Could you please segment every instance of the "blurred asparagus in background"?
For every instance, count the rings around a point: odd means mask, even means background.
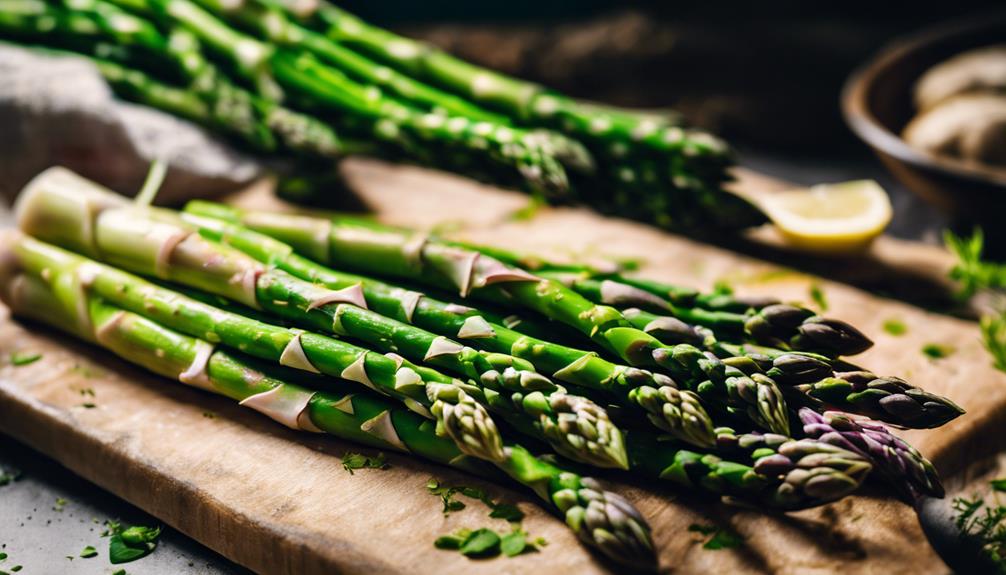
[[[634,112],[575,100],[548,89],[472,66],[443,52],[376,28],[329,4],[310,5],[258,0],[225,3],[209,0],[88,0],[45,3],[33,0],[0,0],[0,36],[21,42],[76,52],[94,58],[116,93],[218,130],[259,153],[298,158],[316,167],[348,154],[362,153],[450,170],[505,186],[521,188],[551,202],[579,202],[604,211],[698,234],[713,234],[763,223],[765,217],[749,203],[723,190],[732,160],[726,145],[708,134],[682,127],[677,116]],[[297,197],[305,200],[326,190],[301,185]]]

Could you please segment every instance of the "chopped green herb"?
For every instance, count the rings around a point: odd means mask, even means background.
[[[202,414],[204,418],[211,419],[215,419],[217,416],[214,412],[206,411],[205,410]]]
[[[85,396],[95,397],[95,391],[91,388],[83,388],[79,390],[80,395]]]
[[[18,565],[11,567],[11,572],[15,572],[14,573],[21,571],[23,567],[21,565]]]
[[[529,546],[527,540],[527,535],[522,529],[515,529],[502,537],[500,547],[503,554],[508,557],[514,557],[523,553]]]
[[[107,520],[105,523],[105,528],[100,535],[102,537],[108,537],[116,533],[121,530],[121,524],[117,521]]]
[[[705,536],[710,536],[703,545],[703,549],[714,550],[733,548],[743,545],[743,538],[735,532],[727,528],[723,528],[711,525],[707,525],[691,524],[688,529],[689,532],[699,533]]]
[[[2,561],[6,560],[8,556],[7,553],[1,552],[0,553],[0,561]]]
[[[494,518],[503,519],[512,523],[518,523],[522,521],[525,515],[516,505],[507,503],[494,503],[491,507],[490,518]]]
[[[502,554],[508,557],[514,557],[521,554],[547,545],[547,541],[543,538],[539,537],[532,542],[528,540],[528,534],[519,527],[514,527],[509,533],[501,534],[489,528],[482,528],[475,530],[464,528],[458,530],[451,534],[439,536],[434,544],[438,549],[451,550],[456,550],[467,556],[475,558],[483,558],[494,557]]]
[[[490,557],[500,554],[501,537],[494,531],[487,528],[481,528],[472,532],[462,544],[459,550],[461,554],[470,557]]]
[[[139,526],[134,526],[120,532],[123,541],[130,545],[141,545],[156,542],[160,535],[161,531],[160,527],[154,528]]]
[[[488,504],[491,503],[491,500],[485,491],[479,488],[467,486],[461,486],[456,489],[464,495],[470,498],[478,500]]]
[[[125,569],[119,569],[121,570],[117,570],[113,575],[127,575],[127,573]]]
[[[471,530],[466,528],[462,528],[451,534],[439,536],[434,543],[435,547],[439,549],[452,550],[458,550],[471,533]]]
[[[490,508],[489,517],[503,519],[513,523],[519,523],[523,519],[524,513],[513,504],[495,501],[483,489],[469,486],[445,486],[435,479],[430,479],[427,484],[427,488],[432,494],[441,496],[443,502],[445,515],[466,508],[465,503],[453,498],[459,493],[467,497],[478,500]]]
[[[984,245],[984,237],[981,229],[976,229],[971,238],[964,238],[958,237],[948,231],[944,233],[944,239],[950,251],[957,256],[958,261],[949,276],[961,284],[959,296],[963,299],[969,298],[980,290],[1006,289],[1006,265],[983,261],[982,256]]]
[[[614,260],[620,271],[633,271],[638,270],[642,267],[646,260],[642,258],[628,257],[621,257],[614,259]]]
[[[92,558],[98,555],[97,550],[92,546],[86,546],[81,552],[79,556],[82,558]]]
[[[898,336],[904,335],[907,331],[907,326],[901,320],[895,319],[889,319],[884,322],[883,327],[884,331],[891,335]]]
[[[731,285],[725,280],[721,279],[721,280],[716,281],[713,287],[713,293],[723,295],[731,295],[734,291]]]
[[[136,526],[124,529],[116,522],[108,522],[109,529],[105,532],[110,534],[109,547],[109,559],[112,564],[120,564],[137,560],[153,552],[156,548],[158,538],[160,534],[160,528],[155,528]]]
[[[972,499],[958,498],[953,501],[953,508],[957,513],[955,520],[956,526],[962,535],[972,538],[981,545],[982,549],[992,562],[1001,570],[1006,569],[1006,507],[997,505],[988,507],[978,496]]]
[[[342,463],[345,470],[354,475],[354,470],[367,468],[376,469],[385,469],[389,467],[384,453],[378,453],[375,457],[366,456],[358,453],[348,452],[342,458]]]
[[[533,195],[524,206],[510,213],[507,219],[511,221],[528,221],[534,218],[545,204],[544,200]]]
[[[820,311],[827,311],[829,306],[827,299],[823,290],[819,284],[813,283],[809,289],[809,294],[812,300]]]
[[[98,406],[94,403],[90,402],[86,402],[80,405],[80,406],[86,409],[93,409],[97,407]]]
[[[62,512],[65,506],[67,505],[68,501],[61,497],[56,500],[53,510],[58,512]]]
[[[955,351],[953,347],[947,345],[932,343],[930,343],[923,346],[922,353],[932,359],[941,359],[949,356]]]
[[[438,480],[431,478],[427,484],[427,488],[431,494],[436,495],[441,497],[443,506],[443,511],[444,515],[448,515],[454,511],[458,511],[467,507],[464,503],[455,499],[454,496],[459,492],[459,488],[446,486],[441,485]]]
[[[35,362],[42,358],[42,355],[38,353],[18,352],[13,352],[10,356],[10,363],[14,366],[24,366]]]
[[[994,366],[1001,371],[1006,371],[1006,314],[1002,315],[989,315],[982,318],[980,324],[984,345],[992,357]]]

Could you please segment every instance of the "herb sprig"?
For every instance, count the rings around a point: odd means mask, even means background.
[[[526,515],[514,504],[495,500],[484,490],[478,487],[446,485],[432,477],[427,483],[427,490],[432,494],[441,497],[444,515],[464,509],[468,506],[456,496],[460,495],[480,501],[489,508],[489,518],[506,520],[510,525],[510,531],[499,531],[486,527],[477,529],[463,528],[437,538],[433,544],[439,549],[455,550],[463,555],[473,558],[488,558],[502,555],[513,557],[531,551],[535,551],[547,545],[547,541],[540,537],[532,540],[520,524]]]
[[[718,550],[740,547],[744,541],[742,537],[732,529],[713,525],[709,525],[691,524],[688,529],[689,532],[698,533],[707,538],[703,545],[703,549],[712,550]]]
[[[990,504],[976,495],[969,498],[958,498],[953,501],[953,508],[956,513],[955,518],[955,523],[962,536],[973,537],[981,544],[982,549],[992,563],[998,568],[999,572],[1006,572],[1006,508],[996,501]],[[1006,491],[1006,479],[999,479],[991,482],[993,490],[997,492]]]
[[[384,453],[380,452],[373,457],[353,452],[347,452],[343,456],[341,461],[344,469],[352,475],[355,470],[364,469],[386,469],[390,466],[386,461],[386,457]]]

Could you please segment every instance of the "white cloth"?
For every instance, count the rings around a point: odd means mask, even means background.
[[[49,166],[59,164],[127,195],[134,195],[141,185],[152,160],[161,159],[169,162],[170,170],[156,202],[160,204],[175,204],[192,197],[207,197],[246,185],[261,173],[261,167],[250,158],[235,151],[206,131],[188,122],[159,111],[118,100],[90,62],[75,56],[52,56],[0,43],[0,198],[9,202],[30,178]]]

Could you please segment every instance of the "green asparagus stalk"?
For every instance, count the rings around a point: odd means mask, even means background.
[[[731,450],[727,452],[747,459],[747,465],[756,470],[764,466],[767,474],[757,481],[748,480],[748,471],[715,456],[694,455],[644,432],[631,432],[624,449],[630,454],[630,465],[646,475],[694,486],[686,478],[718,493],[744,497],[789,510],[816,505],[844,496],[860,484],[869,468],[859,465],[863,460],[841,454],[825,445],[783,449],[784,441],[773,447],[779,450]],[[145,229],[146,246],[139,236],[123,242],[99,221],[120,208],[124,200],[64,170],[54,169],[30,184],[18,203],[19,222],[24,228],[48,231],[46,236],[79,251],[88,252],[107,244],[130,246],[132,250],[117,250],[116,261],[125,265],[149,265],[149,257],[141,255],[152,249],[172,264],[197,260],[204,269],[175,269],[172,277],[190,285],[211,285],[213,274],[221,274],[233,281],[235,292],[225,294],[236,301],[243,301],[235,295],[253,287],[247,283],[248,274],[236,272],[226,250],[216,250],[216,257],[208,259],[191,244],[204,245],[201,239],[188,234],[173,235],[143,217],[157,213],[170,220],[169,213],[158,210],[130,210],[128,214]],[[206,337],[273,361],[279,353],[279,362],[333,374],[347,374],[360,381],[359,352],[328,357],[323,348],[311,357],[305,352],[316,344],[330,346],[341,342],[301,332],[280,332],[219,309],[206,308],[173,292],[157,292],[153,286],[124,289],[123,272],[98,273],[99,264],[86,261],[75,274],[58,274],[71,279],[59,283],[78,293],[84,283],[113,301],[135,313],[154,314],[157,319],[194,336]],[[416,384],[426,376],[435,382],[436,372],[408,364],[396,356],[375,354],[374,361],[392,360],[387,381],[397,392],[417,391],[402,383]],[[51,246],[40,254],[37,249],[21,259],[33,275],[53,278],[57,270],[74,266],[48,265],[46,257],[54,261],[74,255]],[[458,396],[450,390],[471,391],[463,397],[480,399],[490,395],[485,386],[458,384],[449,385],[426,385],[437,393]],[[559,421],[560,431],[569,433],[572,444],[583,444],[572,436],[598,431],[567,419]],[[779,458],[762,460],[777,453],[790,459],[790,466],[768,465]],[[416,401],[402,401],[421,414],[423,396],[415,393]],[[403,365],[420,376],[397,377]],[[16,243],[20,251],[40,242],[24,240]],[[701,459],[705,464],[688,463],[682,476],[681,465]],[[717,447],[724,443],[721,430],[716,437]],[[274,312],[283,307],[273,302],[269,309]],[[295,335],[299,345],[287,350]],[[737,475],[725,476],[729,469],[739,470]],[[368,382],[377,383],[364,369]],[[808,480],[819,475],[830,479]],[[224,294],[218,282],[216,294]],[[175,246],[166,253],[163,246]],[[819,455],[827,451],[836,457]]]
[[[528,362],[502,354],[482,353],[448,339],[368,310],[359,284],[340,290],[331,290],[296,278],[280,270],[268,269],[243,253],[203,239],[169,211],[121,208],[121,199],[63,170],[38,176],[21,195],[17,209],[22,230],[78,252],[137,273],[151,275],[219,295],[245,305],[266,310],[311,328],[359,339],[381,350],[449,370],[475,384],[469,391],[517,427],[544,440],[565,457],[602,467],[627,468],[622,432],[608,419],[606,411],[585,398],[569,394],[533,370]],[[408,389],[421,383],[411,375],[407,380],[395,380],[394,389]],[[212,313],[206,311],[198,325],[213,326]],[[71,226],[87,231],[71,236],[61,233]],[[270,349],[273,356],[281,359],[286,347]],[[340,375],[346,367],[339,365],[333,374]],[[423,402],[419,390],[411,400]]]
[[[873,342],[853,326],[840,320],[822,317],[807,309],[787,304],[773,304],[743,313],[679,306],[648,291],[620,281],[546,272],[541,275],[562,281],[589,300],[621,308],[638,307],[650,312],[664,313],[688,323],[705,326],[724,336],[746,336],[758,342],[794,350],[815,352],[835,356],[861,353],[872,346]],[[657,318],[643,314],[638,321]]]
[[[456,116],[508,126],[511,122],[506,116],[488,111],[465,99],[423,83],[395,69],[378,63],[339,44],[331,42],[323,35],[300,25],[291,19],[280,9],[267,3],[251,2],[234,3],[217,0],[199,0],[199,4],[220,18],[236,23],[255,34],[261,39],[276,45],[310,52],[322,60],[342,70],[362,83],[378,86],[404,100],[448,116]]]
[[[965,412],[949,399],[927,392],[896,377],[881,377],[843,362],[839,363],[829,357],[809,352],[793,352],[747,344],[740,345],[719,341],[710,333],[689,325],[673,317],[659,316],[637,309],[622,311],[632,323],[666,344],[686,343],[710,350],[724,361],[748,374],[763,373],[778,382],[791,403],[811,406],[818,410],[834,409],[866,416],[903,427],[914,428],[928,428],[941,426]]]
[[[465,441],[466,452],[481,457],[500,456],[498,451],[487,452],[486,443],[466,439],[466,430],[475,432],[491,424],[491,420],[471,398],[479,397],[482,390],[444,377],[432,370],[413,366],[390,354],[382,356],[324,336],[272,326],[196,302],[129,274],[24,236],[11,238],[5,262],[16,261],[26,278],[43,279],[59,291],[66,303],[61,307],[82,317],[82,310],[73,307],[71,302],[97,298],[170,328],[292,368],[347,378],[400,400],[414,412],[427,417],[446,418],[444,430],[458,441]],[[749,461],[749,465],[731,461],[720,456],[687,451],[644,432],[632,432],[629,445],[634,467],[642,472],[687,487],[764,503],[780,509],[802,509],[842,497],[857,487],[867,471],[860,460],[822,444],[775,442],[771,449],[749,447],[763,440],[738,437],[720,429],[715,440],[719,449]],[[473,419],[485,422],[473,427],[464,423]],[[313,383],[326,390],[331,386],[326,382]],[[810,477],[821,475],[816,482],[807,483]],[[790,462],[781,466],[782,457]]]
[[[285,12],[270,2],[249,2],[233,5],[215,0],[200,0],[201,5],[219,17],[235,22],[258,37],[275,45],[309,52],[327,64],[336,67],[359,82],[375,86],[415,107],[450,117],[466,118],[474,122],[485,122],[502,126],[512,125],[508,117],[486,110],[467,100],[425,84],[390,67],[379,64],[362,55],[339,44],[329,41],[325,36],[300,25],[286,16]],[[544,149],[559,160],[565,168],[584,174],[593,172],[593,161],[588,151],[579,142],[552,131],[537,131],[527,136],[531,140],[537,140]]]
[[[511,355],[530,362],[536,370],[550,374],[555,379],[579,386],[611,393],[626,404],[643,408],[654,425],[682,440],[700,447],[712,447],[714,443],[711,420],[695,394],[686,390],[678,390],[670,378],[636,368],[615,365],[589,352],[573,349],[524,335],[497,322],[488,320],[477,310],[440,301],[420,293],[404,289],[375,280],[330,269],[295,254],[290,246],[263,234],[227,222],[237,216],[227,206],[203,202],[191,202],[182,217],[212,240],[228,244],[269,265],[274,266],[295,276],[337,290],[360,285],[369,308],[381,314],[445,336],[457,338],[486,351]]]
[[[314,222],[282,215],[236,214],[246,226],[286,242],[303,255],[338,268],[413,280],[438,288],[457,289],[464,295],[480,296],[493,302],[526,307],[575,328],[634,367],[657,367],[668,371],[678,382],[698,392],[703,399],[728,404],[730,412],[753,420],[765,429],[787,434],[789,423],[782,394],[772,379],[762,373],[752,378],[691,346],[664,347],[657,339],[634,327],[614,308],[593,303],[558,282],[540,278],[518,268],[513,268],[476,251],[442,243],[427,236],[386,228],[325,220]],[[571,364],[557,362],[544,369],[550,372]]]
[[[295,15],[312,20],[334,41],[360,50],[415,77],[440,85],[484,106],[499,110],[511,117],[530,123],[553,124],[580,137],[597,139],[607,143],[623,142],[648,148],[658,152],[683,151],[691,155],[705,155],[724,160],[728,153],[724,144],[707,134],[689,133],[650,114],[636,114],[578,102],[538,85],[508,77],[457,59],[429,45],[399,36],[373,26],[329,3],[318,3],[314,15],[297,11],[292,2],[281,0],[278,4],[283,5]]]
[[[246,359],[218,349],[208,341],[182,335],[141,316],[111,305],[99,298],[45,284],[39,277],[14,274],[4,279],[0,293],[16,313],[37,319],[104,347],[120,357],[163,376],[231,398],[293,429],[324,433],[376,447],[412,453],[432,461],[493,477],[481,463],[470,459],[472,452],[500,454],[492,463],[515,481],[531,489],[561,516],[582,541],[622,564],[650,569],[655,563],[649,527],[636,509],[622,496],[603,490],[598,482],[537,458],[518,444],[504,444],[488,420],[470,420],[470,414],[459,407],[477,408],[463,403],[446,409],[442,400],[433,411],[438,417],[436,431],[428,420],[365,392],[342,391],[346,386],[332,385],[325,391],[309,390],[275,376]],[[464,433],[460,441],[444,438],[443,431]],[[471,447],[479,443],[493,444],[476,449]]]
[[[134,7],[139,2],[160,21],[167,25],[180,27],[194,34],[211,50],[227,61],[244,78],[255,85],[262,97],[278,101],[285,96],[318,109],[337,113],[346,121],[364,126],[370,136],[381,142],[397,145],[407,153],[416,154],[419,161],[431,161],[430,153],[414,143],[425,143],[471,154],[522,180],[533,192],[548,195],[563,194],[568,186],[566,172],[537,136],[523,130],[462,117],[423,112],[383,93],[377,86],[359,84],[340,71],[324,64],[310,53],[292,51],[261,42],[232,28],[190,0],[113,0]]]
[[[728,179],[725,169],[732,163],[731,154],[722,142],[708,134],[682,128],[647,114],[640,115],[582,103],[532,83],[522,81],[466,63],[428,45],[398,36],[373,26],[328,3],[322,3],[306,13],[298,10],[288,0],[278,0],[279,4],[336,43],[346,46],[423,81],[457,93],[484,107],[504,113],[518,123],[555,129],[587,145],[595,156],[609,166],[605,171],[618,177],[618,166],[626,161],[645,163],[654,161],[664,166],[656,169],[663,185],[649,191],[636,187],[638,202],[624,204],[630,215],[672,226],[686,210],[683,204],[664,204],[659,200],[677,187],[701,210],[703,227],[744,227],[763,222],[765,218],[749,203],[721,189],[719,185]],[[605,197],[609,191],[593,189],[593,199],[609,205]],[[652,203],[661,211],[642,211],[635,209],[641,204]]]
[[[480,395],[477,387],[469,398],[464,392],[468,387],[428,369],[413,366],[392,355],[384,356],[315,334],[271,326],[197,302],[125,273],[23,236],[11,239],[4,261],[20,268],[23,281],[48,283],[62,295],[62,305],[27,306],[46,320],[65,326],[87,324],[86,310],[73,303],[95,298],[159,324],[296,369],[344,376],[400,400],[415,413],[441,422],[441,431],[462,442],[461,450],[476,457],[502,457],[509,453],[491,448],[492,442],[485,443],[491,420],[471,399]],[[716,443],[721,455],[694,453],[644,432],[631,431],[627,445],[633,468],[641,473],[690,488],[743,499],[782,509],[797,509],[818,505],[846,495],[860,485],[870,467],[860,458],[820,442],[809,440],[794,441],[752,434],[737,435],[728,429],[717,429]],[[368,418],[371,423],[364,431],[381,434],[395,447],[407,442],[389,434],[386,423]],[[311,381],[325,392],[332,388],[329,380]],[[748,464],[735,462],[723,456],[736,457]],[[58,321],[60,309],[68,319]]]

